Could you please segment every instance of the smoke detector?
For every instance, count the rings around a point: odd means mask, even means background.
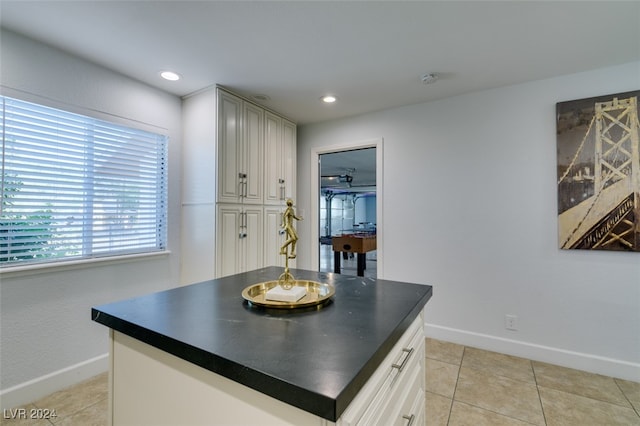
[[[431,84],[437,81],[438,79],[438,75],[435,73],[427,73],[421,76],[421,80],[423,83],[424,84]]]

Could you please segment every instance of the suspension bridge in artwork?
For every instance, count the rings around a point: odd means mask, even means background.
[[[571,184],[581,184],[588,189],[580,200],[559,214],[559,246],[564,249],[591,249],[640,251],[640,147],[637,96],[624,99],[614,98],[610,101],[594,103],[595,112],[586,132],[572,160],[558,180],[559,187]],[[577,161],[588,140],[594,140],[595,148],[593,170],[578,166]]]

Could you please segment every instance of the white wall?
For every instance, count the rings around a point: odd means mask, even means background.
[[[557,243],[555,102],[640,89],[640,63],[635,63],[475,93],[423,104],[392,109],[341,120],[299,127],[298,136],[298,204],[301,209],[310,209],[312,148],[384,138],[383,216],[377,225],[384,233],[384,257],[378,258],[386,279],[432,284],[433,296],[426,309],[427,334],[442,339],[638,381],[640,377],[640,253],[559,250]],[[299,246],[298,267],[315,268],[310,241]],[[517,314],[519,331],[507,331],[504,325],[504,314]],[[313,224],[304,222],[299,225],[300,241],[308,240]],[[456,84],[453,78],[436,84]]]
[[[181,100],[116,73],[4,30],[1,35],[1,81],[3,93],[52,103],[57,107],[64,104],[78,113],[95,111],[129,119],[164,129],[169,136],[169,254],[117,263],[104,263],[68,268],[45,269],[35,272],[3,273],[0,279],[0,386],[2,408],[8,408],[34,399],[107,368],[108,328],[91,321],[90,310],[93,306],[176,286],[179,278],[180,235],[181,123]]]

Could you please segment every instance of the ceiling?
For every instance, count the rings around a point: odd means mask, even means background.
[[[322,154],[320,156],[321,191],[328,190],[335,193],[346,192],[375,192],[376,188],[376,148],[365,148]],[[335,179],[335,177],[347,175],[350,177],[350,182],[346,182],[342,179]]]
[[[47,1],[1,0],[0,21],[2,27],[46,43],[181,97],[217,83],[247,96],[266,95],[270,100],[256,102],[284,114],[301,125],[449,97],[466,93],[640,60],[640,2],[468,1],[255,1]],[[166,68],[179,73],[183,79],[172,83],[161,80],[158,73]],[[420,79],[424,73],[437,73],[440,80],[426,86]],[[327,92],[339,97],[335,104],[324,104],[318,99]]]

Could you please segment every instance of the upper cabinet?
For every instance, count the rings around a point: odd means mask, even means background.
[[[264,110],[248,102],[243,102],[243,122],[244,126],[243,137],[244,147],[243,157],[245,165],[243,173],[244,179],[244,193],[242,194],[244,203],[261,204],[263,200],[264,151]]]
[[[264,167],[264,110],[225,91],[218,90],[217,104],[218,110],[217,142],[218,146],[218,202],[239,203],[250,203],[261,204],[263,199],[262,190],[262,179]]]
[[[265,161],[264,198],[264,203],[270,205],[281,205],[289,198],[295,198],[295,170],[296,140],[296,125],[270,112],[265,112]]]
[[[296,125],[288,120],[223,90],[218,89],[217,105],[218,113],[217,137],[218,151],[218,180],[217,203],[229,203],[283,205],[286,199],[295,197],[296,161]]]
[[[243,178],[246,169],[243,154],[242,124],[243,100],[225,92],[218,90],[217,103],[218,118],[217,125],[218,190],[217,194],[219,202],[240,202],[242,194],[244,193]]]
[[[283,154],[282,161],[284,181],[284,190],[285,199],[291,198],[295,200],[296,196],[296,163],[297,129],[295,124],[283,118]]]

